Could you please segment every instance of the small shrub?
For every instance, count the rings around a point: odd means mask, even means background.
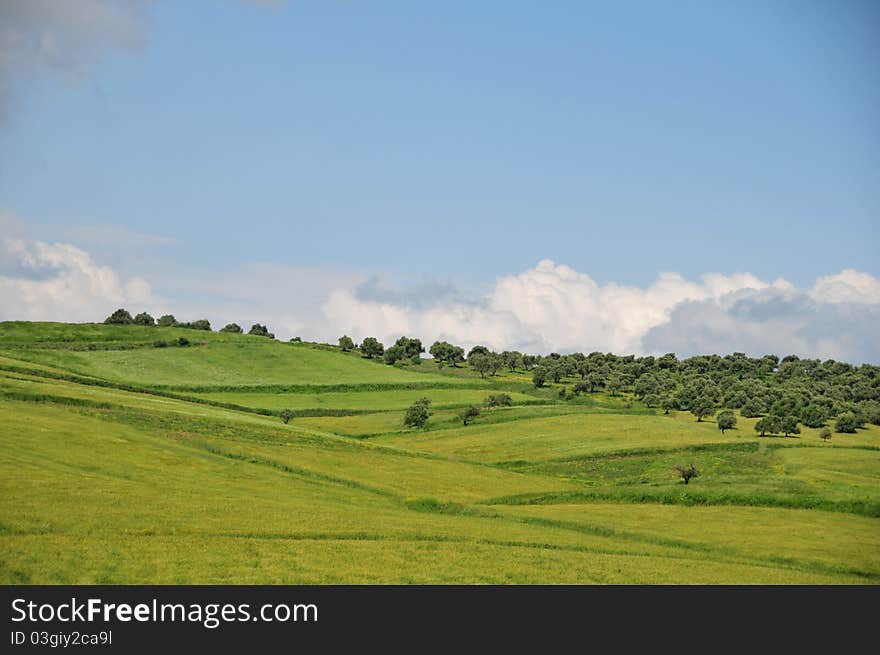
[[[472,405],[459,412],[458,416],[462,421],[465,426],[467,426],[471,420],[479,416],[481,411],[479,407]]]
[[[177,341],[178,346],[183,347],[189,346],[190,342],[187,338],[183,337],[179,337]]]
[[[680,465],[675,465],[673,468],[683,480],[685,485],[687,485],[691,479],[699,476],[699,472],[696,466],[693,463],[686,466]]]
[[[484,402],[485,406],[489,408],[509,406],[512,406],[513,402],[511,396],[505,393],[501,393],[499,394],[492,394],[488,396]]]
[[[294,417],[294,412],[289,409],[285,409],[280,412],[280,418],[284,424],[288,424],[289,420]]]
[[[167,342],[163,340],[157,340],[153,342],[153,347],[158,348],[164,348],[168,346]]]
[[[819,436],[823,441],[827,442],[832,436],[831,428],[825,427],[820,430]]]
[[[412,404],[407,410],[404,417],[404,425],[407,427],[424,427],[429,417],[428,405],[430,401],[424,398]]]

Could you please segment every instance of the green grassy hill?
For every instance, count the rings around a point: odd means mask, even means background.
[[[504,373],[484,380],[466,368],[439,369],[431,362],[398,368],[319,344],[286,344],[261,337],[170,328],[13,322],[0,326],[0,583],[736,583],[880,583],[880,428],[872,426],[822,442],[818,429],[805,428],[797,438],[757,438],[750,418],[722,435],[711,418],[698,423],[690,413],[651,410],[630,398],[594,394],[561,401],[557,385],[535,390],[524,375]],[[501,391],[511,394],[513,406],[486,410],[466,427],[457,418],[458,410]],[[431,399],[431,418],[423,430],[403,427],[405,408],[421,396]],[[702,473],[685,487],[671,467],[694,462]],[[295,411],[287,425],[277,417],[282,408]]]

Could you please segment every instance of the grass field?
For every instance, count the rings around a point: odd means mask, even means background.
[[[430,362],[400,369],[316,344],[283,344],[263,338],[178,329],[0,322],[0,583],[268,583],[690,583],[877,584],[880,580],[880,428],[870,427],[823,442],[813,428],[794,438],[758,438],[748,418],[722,435],[713,420],[698,422],[689,413],[652,411],[626,397],[587,396],[571,402],[557,399],[558,385],[535,391],[523,375],[503,374],[485,381],[465,368],[440,370]],[[501,390],[511,395],[515,406],[485,411],[466,428],[456,417],[458,410]],[[432,414],[424,430],[403,427],[404,408],[422,396],[431,398]],[[685,487],[671,467],[694,462],[702,473]],[[174,340],[184,335],[195,345],[155,348],[155,339]],[[286,425],[275,414],[285,407],[300,412]]]

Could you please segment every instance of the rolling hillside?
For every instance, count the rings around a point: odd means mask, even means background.
[[[650,409],[628,397],[596,393],[568,400],[558,398],[558,384],[537,390],[524,375],[505,373],[483,379],[466,368],[440,369],[428,359],[418,366],[392,367],[320,344],[282,343],[262,337],[170,328],[14,322],[0,324],[0,580],[4,583],[268,583],[726,583],[880,583],[880,427],[870,426],[823,442],[818,429],[804,428],[797,438],[755,436],[754,419],[739,417],[737,428],[722,434],[712,418],[698,423],[691,414]],[[513,406],[488,409],[465,427],[457,412],[500,391],[510,394]],[[431,399],[431,416],[425,429],[404,428],[404,410],[421,396]],[[673,471],[674,465],[696,463],[702,474],[685,487]],[[284,408],[294,413],[286,425],[278,416]]]

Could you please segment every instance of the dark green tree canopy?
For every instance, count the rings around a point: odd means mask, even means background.
[[[104,324],[115,324],[122,325],[133,324],[134,321],[131,315],[127,310],[121,308],[116,310],[104,320]]]
[[[736,426],[737,420],[733,411],[725,410],[720,413],[716,419],[718,428],[721,430],[722,434],[728,429],[732,429]]]
[[[365,337],[361,344],[361,351],[366,358],[373,359],[371,358],[382,356],[385,350],[383,344],[378,341],[375,337]]]
[[[151,326],[155,326],[155,319],[149,314],[145,312],[141,312],[134,317],[133,322],[138,325]]]
[[[235,333],[240,334],[244,332],[241,326],[235,323],[230,323],[220,329],[220,332],[229,333]]]
[[[257,323],[252,325],[248,333],[250,335],[263,336],[274,340],[275,335],[269,331],[267,325],[262,325]]]
[[[463,348],[449,343],[445,341],[435,341],[429,350],[429,352],[439,366],[448,365],[455,367],[460,363],[465,361]]]

